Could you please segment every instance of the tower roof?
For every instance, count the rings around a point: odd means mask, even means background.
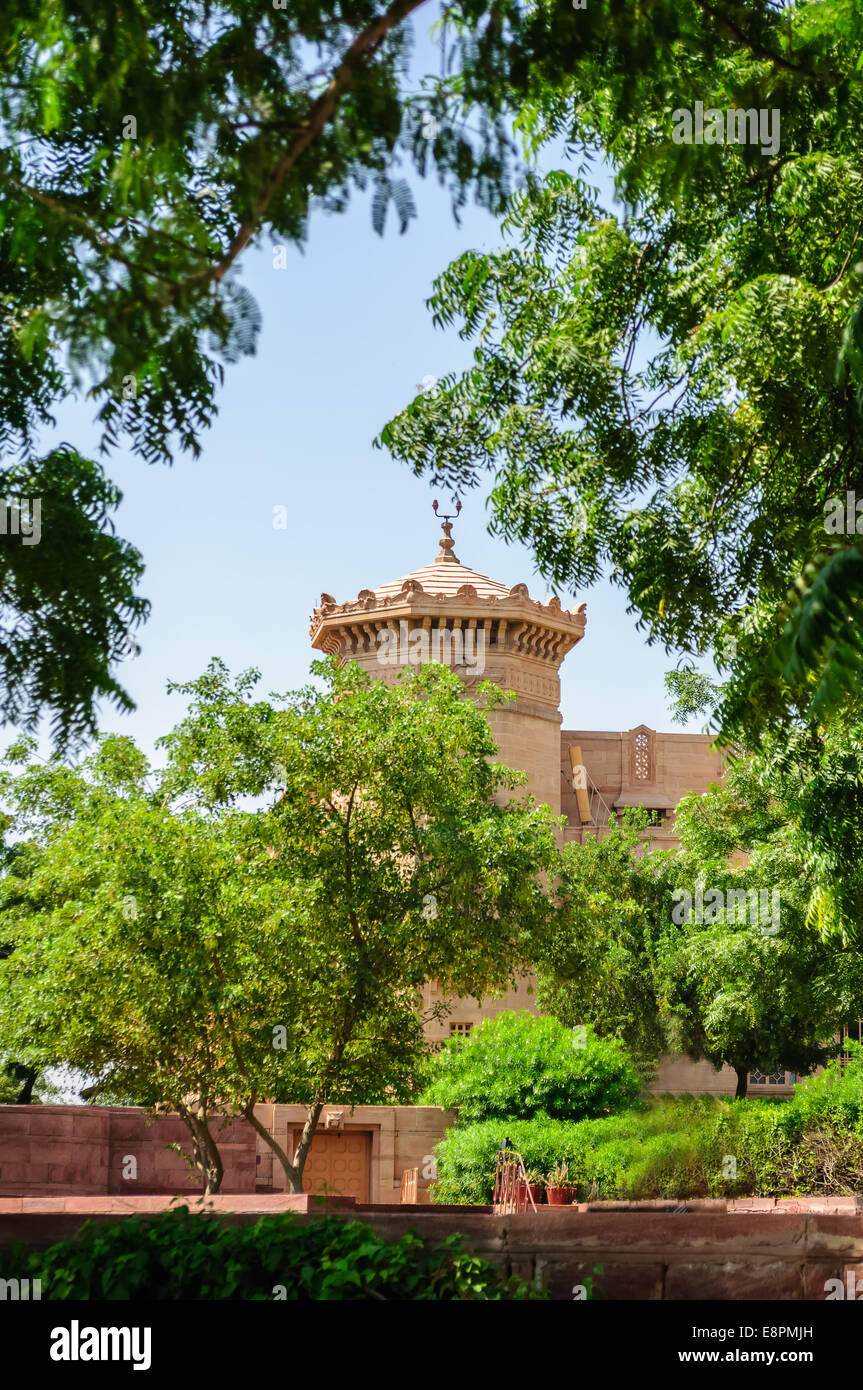
[[[453,558],[446,562],[439,557],[435,561],[405,576],[376,588],[374,592],[376,598],[385,598],[401,593],[406,583],[411,580],[421,585],[423,590],[431,594],[442,594],[448,597],[455,596],[463,585],[473,585],[478,597],[503,597],[510,593],[510,588],[505,584],[494,580],[463,565]]]
[[[400,594],[407,583],[417,583],[423,591],[448,597],[456,596],[463,585],[472,585],[477,597],[501,597],[510,593],[509,586],[494,580],[461,564],[454,553],[454,543],[451,537],[451,521],[444,517],[442,524],[441,548],[433,562],[409,574],[375,589],[374,594],[376,598],[385,598]]]
[[[313,647],[344,656],[374,656],[379,652],[378,633],[386,628],[401,631],[401,622],[426,629],[453,621],[456,629],[495,631],[495,649],[552,661],[556,668],[568,650],[584,636],[585,604],[578,604],[572,612],[565,611],[555,595],[544,604],[530,598],[526,584],[508,586],[461,564],[454,552],[450,517],[442,518],[443,531],[439,553],[432,562],[400,578],[373,589],[361,588],[355,600],[339,603],[330,593],[323,593],[311,616],[310,634]]]

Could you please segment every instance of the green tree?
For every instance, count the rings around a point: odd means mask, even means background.
[[[61,747],[96,732],[97,705],[104,700],[127,712],[134,704],[115,676],[116,664],[135,650],[133,631],[147,616],[150,606],[136,591],[144,568],[139,552],[115,534],[113,516],[122,495],[100,467],[64,445],[39,460],[10,465],[0,470],[0,509],[3,531],[0,541],[0,721],[14,723],[24,730],[33,729],[44,715],[51,716],[53,737]]]
[[[433,303],[440,322],[462,321],[479,354],[472,373],[383,432],[394,453],[462,487],[488,466],[497,470],[493,516],[500,532],[532,543],[543,575],[578,585],[607,565],[625,586],[649,636],[698,655],[727,627],[740,648],[721,722],[727,733],[788,712],[841,706],[863,661],[854,620],[863,566],[857,546],[824,535],[824,502],[857,484],[863,356],[859,258],[862,16],[852,0],[804,0],[777,8],[759,0],[593,0],[583,12],[554,0],[446,3],[440,17],[441,73],[406,81],[411,15],[433,17],[423,0],[329,4],[136,0],[120,9],[104,0],[67,0],[58,8],[17,0],[0,14],[4,70],[0,83],[0,298],[12,308],[0,317],[0,443],[32,449],[38,430],[69,392],[86,389],[98,407],[105,448],[125,438],[149,461],[200,447],[226,363],[254,349],[261,314],[237,275],[244,248],[265,238],[300,245],[314,210],[341,212],[355,191],[373,186],[372,219],[379,231],[392,204],[404,229],[415,211],[406,170],[443,178],[457,208],[470,193],[497,209],[513,179],[512,119],[530,156],[561,133],[578,153],[607,159],[627,206],[620,216],[583,179],[554,174],[537,197],[512,211],[521,251],[464,258],[440,284]],[[672,112],[695,105],[781,112],[780,146],[674,144]],[[803,602],[784,605],[796,578]]]
[[[30,836],[27,855],[18,855],[2,881],[4,957],[0,1030],[6,1050],[38,1069],[64,1063],[95,1079],[89,1093],[104,1101],[133,1102],[180,1113],[190,1132],[194,1157],[208,1193],[218,1191],[223,1170],[214,1130],[220,1118],[236,1112],[236,1080],[229,1067],[233,1000],[254,977],[254,963],[245,953],[258,945],[262,934],[250,916],[255,886],[237,892],[235,826],[166,804],[151,783],[145,760],[129,740],[111,737],[75,769],[54,760],[3,775],[4,798],[13,809],[15,829]]]
[[[859,947],[863,919],[863,724],[849,712],[847,717],[831,720],[826,727],[809,722],[763,735],[757,752],[744,761],[732,762],[733,778],[739,788],[745,783],[745,798],[734,796],[724,812],[724,843],[730,855],[755,832],[784,825],[790,842],[795,846],[810,893],[806,920],[824,936],[835,934]],[[674,717],[685,723],[689,716],[710,707],[721,688],[696,671],[683,669],[668,673],[665,683],[674,700]],[[758,820],[753,827],[747,805],[758,805]]]
[[[748,1071],[772,1072],[782,1067],[805,1074],[832,1056],[844,1025],[858,1016],[863,1000],[863,959],[856,945],[835,930],[813,931],[812,914],[821,900],[815,866],[807,856],[799,825],[802,817],[848,810],[849,777],[844,776],[831,806],[816,805],[831,775],[829,762],[821,771],[819,790],[800,771],[800,751],[790,747],[781,758],[775,748],[757,758],[732,760],[723,786],[712,788],[706,796],[686,796],[678,809],[677,826],[684,847],[671,868],[670,882],[693,895],[700,884],[704,903],[700,921],[693,901],[692,919],[666,905],[664,930],[657,953],[656,980],[669,1045],[736,1069],[739,1095],[745,1094]],[[848,878],[835,889],[847,905],[855,887]],[[723,897],[708,904],[707,886]],[[858,905],[852,912],[859,918],[859,868],[856,874]],[[836,841],[840,844],[844,831],[837,822]],[[834,777],[842,764],[835,758]]]
[[[861,483],[863,150],[863,13],[847,0],[803,0],[776,7],[759,0],[675,0],[646,6],[596,0],[571,32],[563,19],[524,77],[526,101],[520,123],[538,146],[557,133],[584,159],[576,175],[557,171],[516,196],[504,226],[512,234],[503,251],[465,253],[437,280],[430,303],[437,324],[455,325],[474,348],[474,364],[415,401],[382,431],[381,442],[417,472],[459,490],[492,473],[492,528],[531,547],[544,578],[569,589],[591,584],[604,571],[622,586],[647,637],[695,657],[709,651],[729,678],[717,718],[726,739],[742,738],[751,746],[766,723],[819,716],[856,700],[863,655],[857,618],[863,572],[858,536],[825,532],[825,506]],[[722,112],[773,112],[776,141],[675,143],[675,111],[694,111],[696,102]],[[605,159],[621,201],[602,197],[590,181],[589,158]]]
[[[26,874],[6,874],[3,929],[10,952],[0,963],[0,1046],[25,1063],[65,1062],[95,1075],[104,1092],[176,1109],[186,1121],[208,1190],[217,1190],[222,1168],[213,1127],[219,1116],[242,1113],[274,1151],[293,1191],[301,1191],[303,1167],[324,1104],[382,1103],[412,1097],[428,1051],[421,1014],[422,985],[434,977],[448,994],[477,995],[506,987],[525,962],[526,943],[552,909],[538,876],[553,869],[556,852],[550,811],[514,800],[501,808],[491,799],[496,788],[515,790],[525,778],[491,761],[496,750],[480,703],[503,698],[490,686],[475,704],[454,674],[435,666],[393,687],[329,661],[314,666],[324,686],[273,700],[253,700],[256,672],[232,681],[219,662],[184,690],[193,697],[190,713],[167,739],[166,769],[155,774],[129,740],[109,738],[77,769],[54,761],[5,780],[15,828],[33,843]],[[255,1103],[268,1097],[304,1103],[308,1115],[296,1152],[288,1155],[255,1116]]]
[[[200,432],[211,422],[225,365],[254,350],[261,319],[258,307],[235,273],[245,248],[267,237],[282,246],[304,244],[312,212],[342,213],[355,193],[372,188],[372,224],[381,233],[391,205],[403,232],[416,212],[406,171],[433,173],[450,188],[456,212],[471,193],[488,206],[499,208],[510,185],[514,149],[504,120],[508,87],[502,64],[511,43],[526,51],[526,18],[513,0],[493,11],[473,0],[437,9],[423,0],[283,1],[262,5],[256,0],[135,0],[119,9],[107,0],[67,0],[49,10],[32,0],[14,0],[0,15],[3,74],[0,80],[0,172],[4,209],[0,225],[0,295],[15,307],[0,323],[0,443],[27,440],[68,392],[88,385],[109,447],[124,434],[147,460],[170,459],[176,446],[198,452]],[[407,77],[413,38],[410,17],[419,11],[430,28],[438,17],[441,61],[414,82]]]
[[[837,1036],[863,1006],[863,956],[837,932],[816,933],[809,922],[814,882],[776,775],[765,785],[765,768],[755,760],[734,759],[724,785],[681,801],[675,826],[683,844],[679,852],[638,853],[637,835],[622,832],[604,855],[603,844],[567,845],[567,903],[540,958],[539,1004],[570,1024],[577,1017],[619,1037],[640,1059],[655,1060],[660,1049],[735,1068],[738,1095],[744,1095],[750,1070],[808,1072],[835,1053]]]
[[[505,95],[498,70],[504,40],[483,6],[467,0],[443,27],[449,69],[414,86],[406,78],[412,40],[409,17],[424,0],[360,0],[350,6],[301,0],[132,1],[70,0],[48,7],[33,0],[11,0],[0,15],[0,447],[26,462],[0,475],[6,494],[39,498],[44,509],[42,541],[31,548],[4,534],[0,551],[0,717],[30,728],[46,714],[61,741],[95,734],[95,707],[103,697],[132,708],[115,672],[147,607],[134,593],[141,557],[112,534],[109,516],[120,496],[97,464],[67,449],[39,457],[39,436],[64,401],[76,395],[94,403],[104,452],[127,443],[148,462],[171,461],[178,451],[200,452],[200,435],[212,421],[225,366],[254,349],[262,315],[237,273],[244,248],[261,239],[302,246],[313,210],[341,213],[354,193],[373,188],[373,224],[381,233],[391,205],[403,232],[416,212],[406,171],[435,174],[449,186],[456,211],[471,193],[496,208],[510,186],[512,141],[499,115]]]
[[[748,865],[732,871],[725,862],[704,860],[692,845],[677,864],[677,889],[656,940],[654,977],[659,1013],[669,1051],[733,1068],[737,1076],[736,1096],[745,1096],[751,1070],[771,1073],[784,1068],[805,1075],[835,1054],[843,1025],[858,1016],[863,998],[863,958],[834,939],[824,941],[807,926],[806,915],[808,896],[798,856],[782,840],[757,846]]]
[[[357,669],[326,660],[311,669],[326,682],[323,694],[307,689],[282,708],[251,702],[249,681],[232,688],[217,664],[200,681],[179,688],[193,697],[192,710],[168,741],[168,783],[174,791],[206,807],[231,808],[242,798],[277,789],[277,801],[261,825],[258,854],[266,854],[291,930],[291,971],[298,971],[295,1010],[288,1014],[279,1065],[279,1095],[308,1105],[307,1119],[293,1160],[271,1141],[292,1186],[301,1181],[302,1166],[323,1106],[327,1101],[382,1101],[410,1095],[419,1062],[427,1053],[419,1007],[422,987],[429,978],[439,981],[443,996],[479,996],[512,983],[525,963],[529,938],[546,924],[552,906],[536,875],[553,868],[556,852],[549,809],[511,800],[502,808],[491,800],[496,787],[515,791],[526,778],[491,761],[496,750],[484,710],[504,698],[496,687],[484,683],[474,702],[453,673],[434,665],[389,687]],[[258,1127],[251,1106],[243,1112]]]

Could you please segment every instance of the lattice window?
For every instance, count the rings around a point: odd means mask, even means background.
[[[643,732],[635,733],[634,742],[634,771],[636,780],[650,781],[650,741],[648,735]]]
[[[473,1025],[471,1022],[450,1022],[449,1027],[451,1036],[462,1036],[466,1037],[470,1035]]]
[[[796,1081],[796,1074],[783,1070],[768,1074],[756,1070],[749,1073],[749,1084],[754,1086],[775,1085],[793,1085]]]

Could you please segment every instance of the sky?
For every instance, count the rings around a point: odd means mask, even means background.
[[[235,672],[253,665],[262,671],[262,691],[285,691],[306,684],[310,659],[309,616],[324,590],[341,602],[427,564],[437,554],[440,526],[431,509],[434,495],[448,512],[450,500],[371,445],[382,426],[408,402],[425,376],[440,376],[468,364],[470,349],[453,331],[436,330],[425,304],[435,278],[453,258],[470,248],[490,250],[502,242],[496,219],[471,205],[455,223],[446,192],[432,180],[412,180],[419,216],[402,236],[392,219],[382,239],[372,231],[368,197],[358,196],[344,214],[313,213],[307,246],[275,258],[270,242],[243,254],[241,278],[258,300],[264,321],[256,354],[227,367],[216,422],[203,438],[200,459],[179,455],[172,467],[152,466],[119,449],[105,463],[125,496],[116,517],[117,531],[141,550],[147,566],[141,590],[152,603],[152,615],[139,635],[141,654],[123,663],[119,677],[138,706],[131,715],[104,708],[100,727],[132,735],[145,751],[183,715],[184,700],[165,691],[166,680],[192,680],[217,655]],[[562,664],[563,728],[626,730],[640,724],[672,731],[662,677],[676,662],[660,648],[648,648],[620,592],[605,582],[577,594],[559,592],[564,607],[587,601],[587,635]],[[461,563],[510,585],[525,581],[533,598],[550,596],[526,549],[488,536],[485,491],[463,493],[463,511],[452,531]],[[92,405],[77,402],[59,413],[57,429],[43,432],[40,449],[64,440],[97,457]],[[274,508],[287,507],[287,529],[274,527]]]

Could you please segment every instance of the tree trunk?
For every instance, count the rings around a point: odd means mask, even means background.
[[[308,1107],[306,1120],[292,1161],[283,1148],[258,1120],[254,1113],[255,1095],[253,1091],[241,1112],[279,1160],[284,1171],[288,1192],[293,1195],[303,1194],[303,1173],[306,1160],[334,1073],[338,1075],[338,1067],[350,1037],[356,1018],[356,1009],[346,1014],[337,1033],[329,1061],[318,1081],[318,1098]],[[240,1064],[239,1049],[235,1041],[235,1048]]]
[[[180,1113],[191,1134],[195,1164],[201,1173],[204,1184],[204,1196],[214,1195],[219,1192],[224,1173],[223,1165],[218,1147],[211,1133],[206,1119],[185,1107],[180,1107]]]
[[[32,1101],[33,1090],[38,1074],[37,1068],[19,1064],[14,1066],[14,1078],[16,1082],[24,1084],[16,1099],[16,1104],[30,1105]]]
[[[739,1099],[747,1096],[749,1067],[735,1067],[737,1082],[735,1094],[735,1098]]]
[[[323,1101],[313,1103],[309,1109],[303,1131],[292,1163],[288,1155],[275,1138],[258,1119],[254,1112],[254,1105],[252,1101],[242,1110],[244,1116],[276,1156],[284,1170],[287,1191],[292,1194],[302,1194],[303,1190],[302,1180],[305,1162],[323,1106]]]
[[[302,1191],[302,1176],[306,1158],[311,1145],[323,1105],[323,1101],[317,1101],[309,1107],[306,1120],[294,1158],[294,1167],[298,1175],[298,1187],[290,1190]]]
[[[205,1184],[204,1195],[213,1195],[219,1192],[224,1175],[223,1165],[218,1147],[206,1123],[204,1123],[204,1132],[206,1159],[205,1170]]]

